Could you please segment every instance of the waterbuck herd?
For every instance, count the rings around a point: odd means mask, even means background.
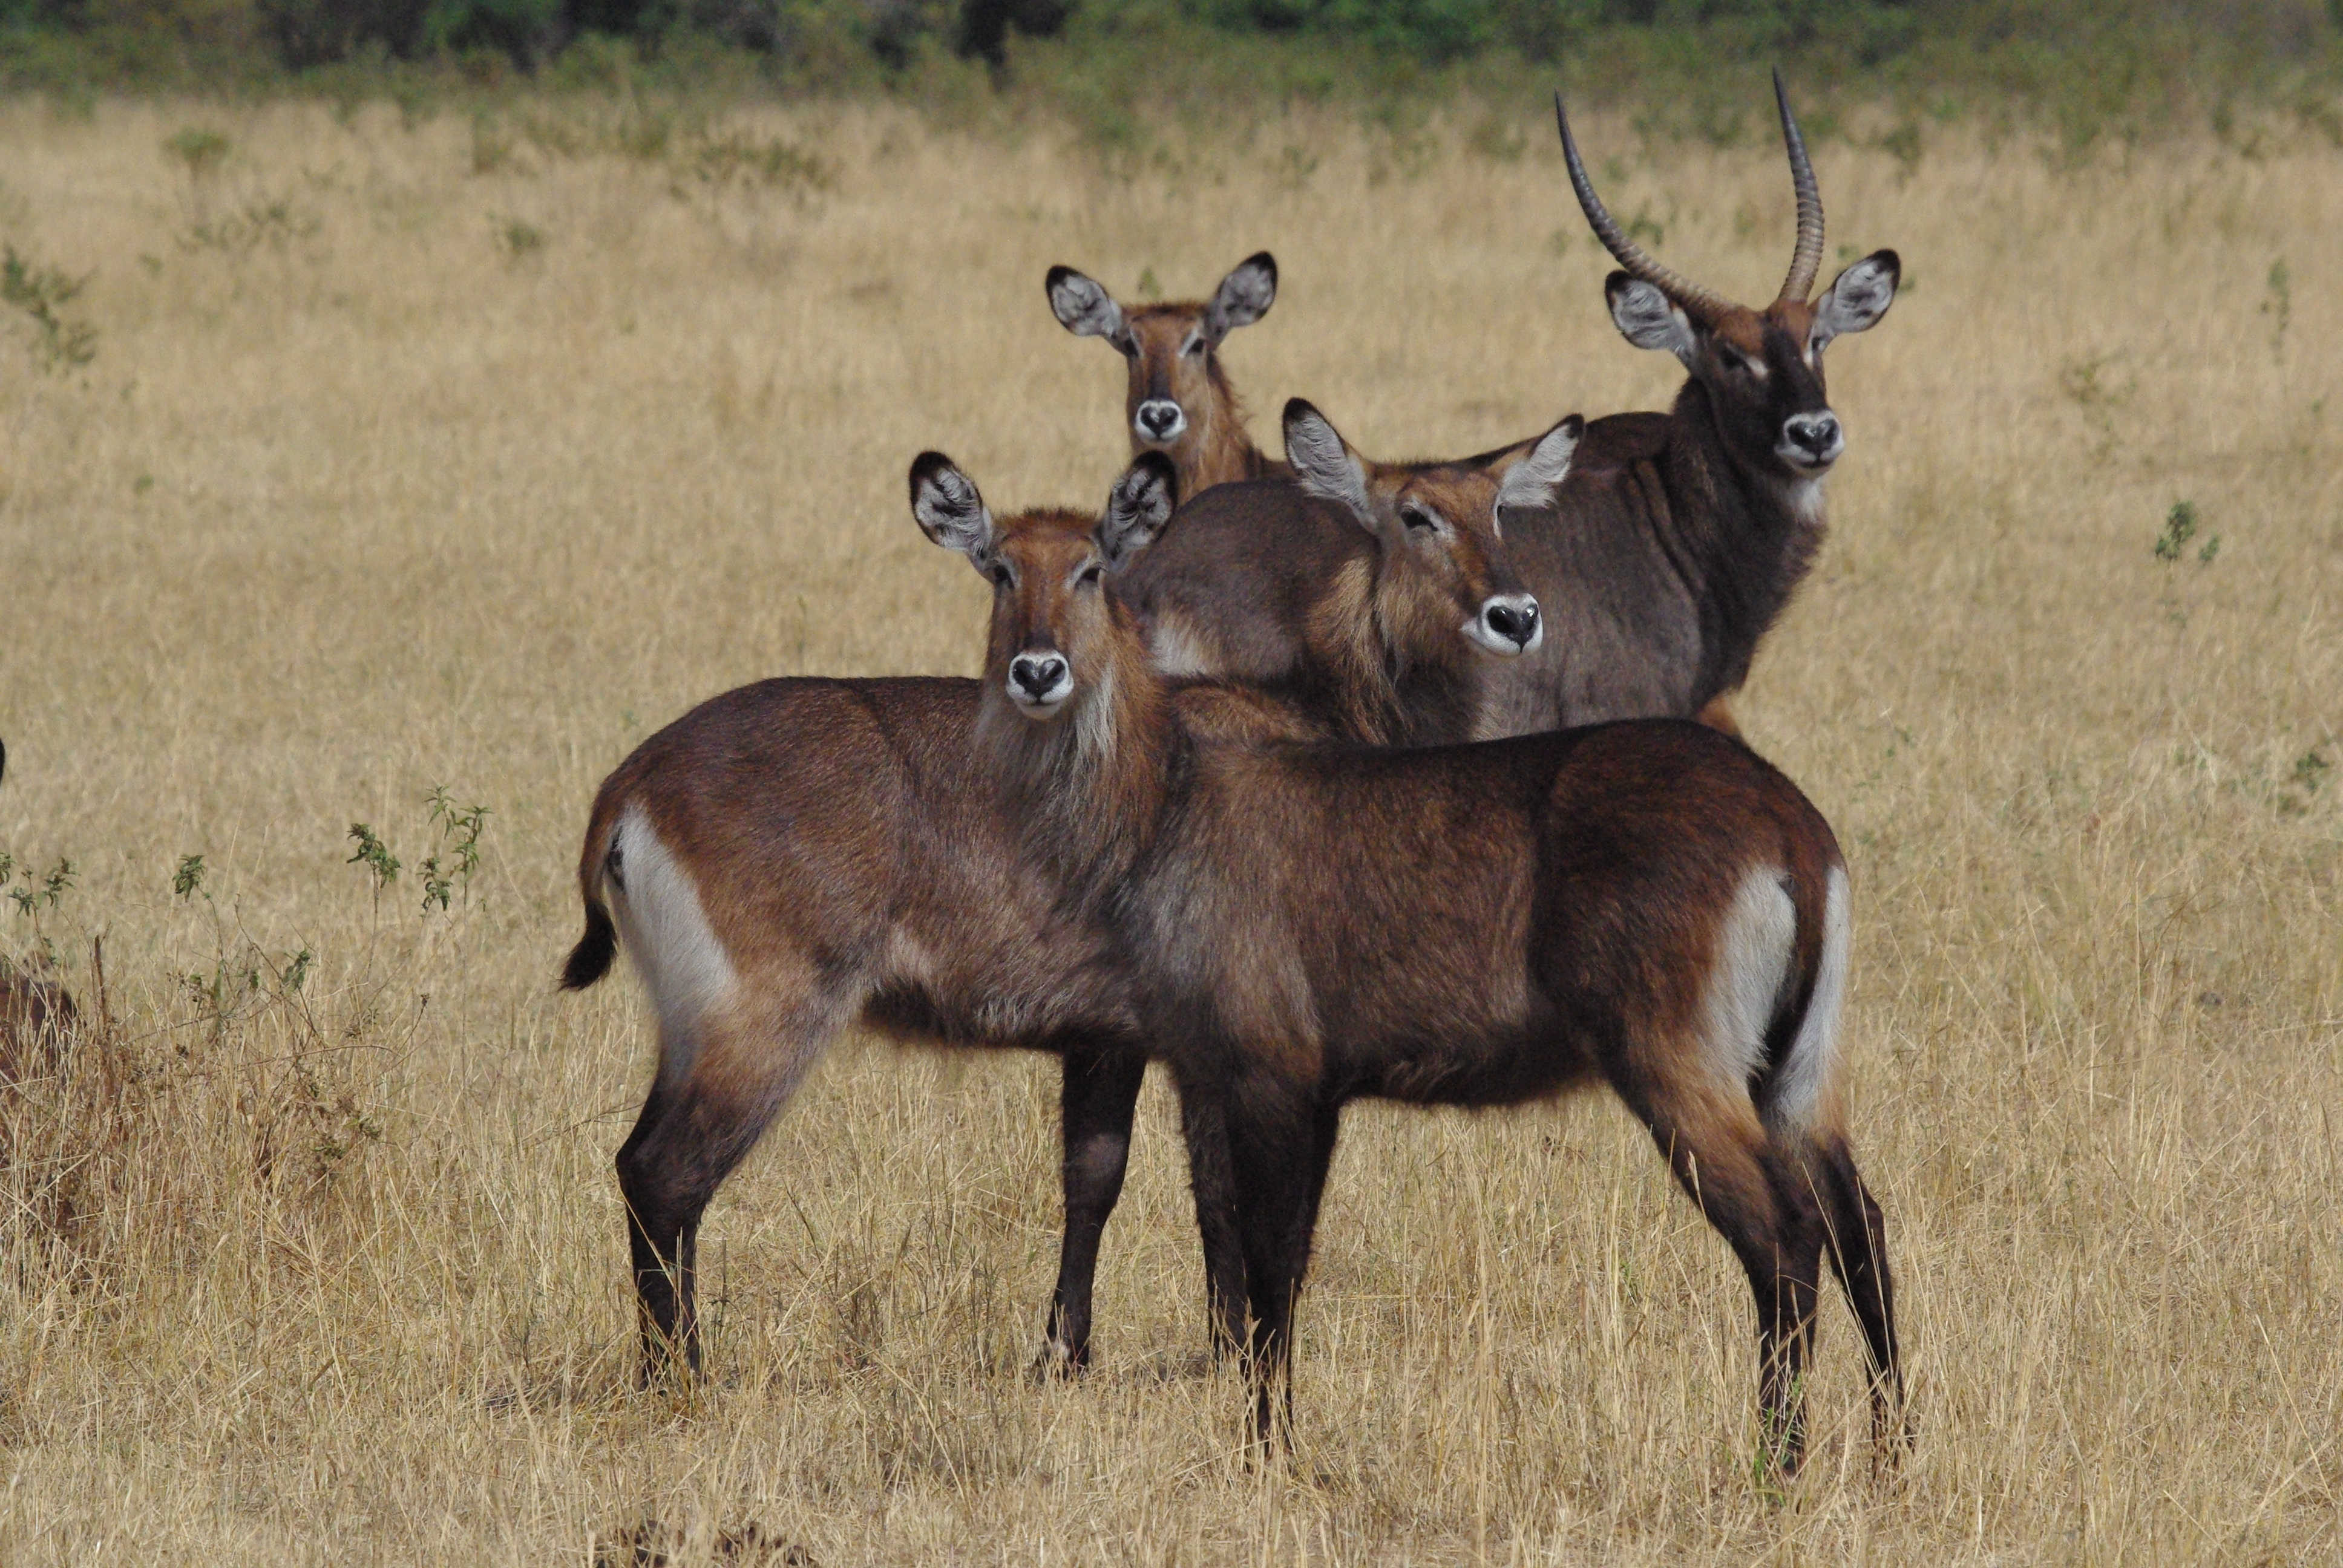
[[[1088,1361],[1097,1249],[1120,1192],[1144,1068],[1161,1062],[1179,1091],[1216,1348],[1246,1370],[1256,1439],[1273,1445],[1290,1426],[1292,1319],[1344,1104],[1361,1097],[1474,1107],[1519,1103],[1600,1081],[1617,1092],[1745,1270],[1757,1310],[1764,1442],[1775,1467],[1795,1471],[1805,1449],[1804,1374],[1825,1262],[1862,1327],[1880,1454],[1904,1440],[1903,1391],[1884,1223],[1849,1148],[1838,1032],[1851,946],[1849,878],[1830,826],[1792,782],[1743,744],[1725,705],[1821,541],[1825,477],[1845,447],[1823,381],[1825,346],[1885,315],[1900,275],[1893,251],[1858,260],[1815,297],[1825,220],[1805,145],[1777,78],[1775,94],[1797,197],[1797,245],[1779,297],[1754,310],[1692,284],[1643,252],[1605,211],[1556,101],[1569,175],[1588,223],[1618,262],[1605,297],[1630,343],[1674,354],[1687,376],[1669,411],[1564,418],[1540,435],[1453,462],[1382,463],[1361,453],[1309,402],[1285,406],[1283,463],[1252,446],[1217,349],[1273,306],[1279,274],[1266,253],[1242,262],[1205,303],[1125,307],[1081,273],[1053,267],[1045,292],[1060,323],[1126,356],[1131,461],[1097,510],[992,513],[973,479],[939,452],[910,466],[912,518],[994,586],[982,678],[773,678],[716,697],[649,738],[606,779],[593,806],[578,867],[587,924],[562,983],[591,986],[625,948],[658,1016],[657,1075],[618,1157],[648,1378],[689,1376],[701,1356],[694,1299],[696,1235],[707,1204],[835,1037],[852,1025],[928,1045],[1046,1050],[1062,1059],[1064,1237],[1041,1370],[1071,1375]]]

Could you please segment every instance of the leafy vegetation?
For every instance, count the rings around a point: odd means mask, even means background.
[[[565,86],[649,83],[695,90],[935,93],[936,72],[979,70],[995,91],[1014,87],[1075,112],[1091,104],[1275,102],[1349,95],[1374,99],[1497,91],[1559,79],[1591,96],[1634,93],[1672,103],[1670,128],[1726,142],[1755,129],[1737,79],[1769,63],[1790,65],[1804,83],[1896,100],[1906,117],[1884,133],[1916,156],[1925,121],[1975,101],[2038,113],[2074,147],[2193,120],[2230,135],[2239,101],[2274,106],[2343,142],[2343,0],[0,0],[0,81],[84,100],[96,89],[288,89],[395,97],[406,106],[534,75]]]

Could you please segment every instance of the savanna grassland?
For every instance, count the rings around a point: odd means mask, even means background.
[[[1816,150],[1835,256],[1899,247],[1909,285],[1890,317],[1831,357],[1852,448],[1832,485],[1832,541],[1738,705],[1746,730],[1835,819],[1855,874],[1855,1123],[1899,1268],[1919,1436],[1900,1480],[1873,1478],[1851,1322],[1825,1306],[1812,1464],[1785,1493],[1758,1475],[1746,1288],[1627,1116],[1602,1099],[1495,1116],[1358,1111],[1336,1164],[1300,1337],[1301,1452],[1288,1467],[1246,1465],[1233,1382],[1201,1372],[1202,1280],[1169,1095],[1152,1084],[1101,1273],[1099,1365],[1079,1387],[1027,1382],[1056,1257],[1055,1064],[843,1045],[717,1202],[702,1241],[714,1377],[693,1397],[639,1393],[612,1157],[647,1081],[652,1041],[630,980],[561,997],[578,837],[597,780],[651,729],[716,690],[770,673],[975,672],[987,589],[907,518],[907,460],[943,447],[1002,505],[1096,503],[1122,459],[1121,359],[1053,324],[1041,277],[1068,261],[1127,297],[1201,292],[1252,249],[1276,252],[1283,293],[1224,354],[1272,447],[1278,404],[1302,393],[1377,457],[1476,451],[1583,412],[1664,406],[1678,373],[1621,342],[1536,102],[1390,135],[1333,114],[1262,118],[1110,159],[1042,126],[960,131],[880,106],[664,116],[618,100],[541,98],[403,123],[395,108],[99,103],[87,117],[0,109],[0,844],[16,861],[0,940],[21,964],[52,948],[89,1021],[61,1065],[0,1101],[0,1560],[207,1563],[697,1562],[2303,1562],[2343,1553],[2343,406],[2342,165],[2326,143],[2186,134],[2077,161],[1953,124],[1866,149],[1859,121]],[[1789,186],[1774,145],[1645,142],[1620,113],[1584,128],[1614,206],[1680,269],[1762,301],[1788,260]]]

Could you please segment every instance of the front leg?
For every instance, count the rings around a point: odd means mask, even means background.
[[[1073,1375],[1088,1364],[1096,1261],[1102,1229],[1119,1199],[1125,1177],[1131,1129],[1146,1062],[1143,1053],[1131,1047],[1082,1042],[1068,1046],[1063,1058],[1061,1093],[1062,1184],[1065,1222],[1060,1270],[1048,1324],[1048,1337],[1034,1371],[1040,1375]]]

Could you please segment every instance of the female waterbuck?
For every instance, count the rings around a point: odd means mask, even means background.
[[[1681,1184],[1737,1254],[1756,1302],[1767,1452],[1787,1471],[1804,1450],[1803,1384],[1822,1260],[1827,1254],[1863,1327],[1880,1437],[1900,1433],[1901,1382],[1882,1216],[1858,1174],[1845,1130],[1838,1024],[1850,951],[1848,878],[1829,826],[1788,780],[1734,739],[1685,721],[1619,723],[1471,746],[1411,749],[1263,744],[1196,724],[1189,695],[1153,668],[1140,627],[1099,568],[1136,549],[1112,510],[1100,525],[1056,512],[992,519],[967,478],[930,453],[911,470],[920,526],[979,565],[997,584],[975,745],[1031,864],[1062,890],[1057,910],[1121,967],[1155,1050],[1177,1073],[1200,1191],[1233,1191],[1251,1312],[1257,1432],[1290,1407],[1290,1325],[1343,1104],[1363,1095],[1425,1104],[1511,1105],[1604,1081],[1645,1124]]]
[[[1148,1051],[1121,990],[1102,984],[1093,938],[1059,913],[1055,886],[1022,861],[969,753],[980,688],[968,679],[769,679],[715,698],[646,740],[601,786],[578,862],[587,927],[564,971],[566,988],[590,986],[608,971],[622,939],[659,1020],[659,1066],[639,1120],[618,1156],[649,1374],[679,1353],[695,1368],[699,1355],[693,1293],[695,1237],[705,1206],[829,1045],[850,1024],[932,1045],[1035,1049],[1061,1054],[1065,1231],[1043,1364],[1075,1369],[1087,1358],[1097,1245],[1122,1184],[1132,1119]],[[1378,564],[1374,594],[1319,611],[1333,638],[1338,615],[1367,616],[1374,602],[1413,606],[1412,618],[1369,619],[1337,640],[1370,679],[1384,669],[1453,663],[1466,637],[1500,597],[1527,614],[1488,520],[1465,517],[1439,540]],[[1372,709],[1376,694],[1350,691],[1344,666],[1310,674],[1298,703],[1215,692],[1201,722],[1295,739],[1340,737],[1342,713]],[[1171,460],[1149,452],[1117,482],[1111,502],[1120,548],[1133,551],[1169,518],[1176,490]],[[1232,1343],[1242,1329],[1243,1278],[1232,1236],[1212,1233],[1233,1212],[1227,1199],[1199,1191],[1218,1340]],[[1030,662],[1021,678],[1048,686],[1047,666]],[[1064,513],[1064,527],[1080,532],[1097,519]]]
[[[1502,516],[1555,505],[1585,426],[1573,414],[1536,438],[1497,451],[1453,461],[1378,463],[1357,452],[1312,404],[1295,398],[1285,407],[1282,427],[1294,477],[1227,484],[1182,506],[1173,527],[1117,578],[1118,598],[1136,612],[1161,673],[1239,680],[1305,693],[1332,681],[1333,719],[1346,738],[1383,744],[1433,744],[1473,738],[1487,687],[1515,656],[1536,653],[1546,635],[1540,604],[1510,567]],[[1453,637],[1453,607],[1460,602],[1480,607]]]
[[[1133,455],[1148,450],[1162,451],[1176,464],[1181,497],[1193,496],[1215,485],[1289,471],[1257,449],[1244,429],[1244,411],[1219,361],[1218,348],[1231,331],[1261,319],[1276,297],[1277,270],[1273,256],[1263,251],[1246,259],[1224,277],[1210,300],[1122,307],[1091,278],[1063,265],[1051,268],[1044,284],[1052,312],[1070,333],[1101,337],[1125,356],[1129,367],[1126,414]]]

